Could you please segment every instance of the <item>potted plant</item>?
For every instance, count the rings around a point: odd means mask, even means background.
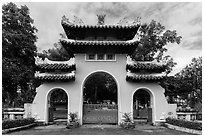
[[[70,118],[68,124],[67,122],[67,127],[66,128],[70,129],[74,128],[79,127],[79,124],[78,117],[77,113],[74,113],[70,112],[69,117]]]
[[[131,116],[131,113],[124,113],[122,117],[123,117],[122,122],[120,124],[121,127],[127,129],[131,129],[135,128],[135,122],[134,124],[133,120]]]

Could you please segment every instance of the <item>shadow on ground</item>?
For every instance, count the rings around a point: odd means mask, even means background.
[[[133,129],[128,129],[130,130],[124,129],[116,125],[82,125],[81,127],[73,129],[67,129],[66,130],[65,125],[56,125],[40,126],[34,127],[30,129],[9,133],[6,135],[192,135],[187,133],[173,130],[160,126],[152,126],[147,124],[144,124],[140,125],[135,125],[137,126]]]

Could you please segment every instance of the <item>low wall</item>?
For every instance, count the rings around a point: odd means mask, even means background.
[[[168,104],[168,106],[167,113],[168,111],[167,116],[170,117],[168,116],[175,117],[177,116],[176,110],[177,108],[177,104]]]
[[[3,119],[12,119],[10,120],[16,119],[27,118],[31,118],[32,116],[32,104],[30,103],[25,103],[24,106],[24,108],[4,108],[2,113],[3,115]]]
[[[23,118],[25,113],[25,109],[23,108],[7,108],[3,109],[3,113],[2,111],[3,115],[3,119],[11,119],[11,120],[15,119],[19,119]]]
[[[197,130],[186,128],[173,125],[166,123],[165,122],[165,126],[171,129],[184,132],[194,134],[202,135],[202,130]]]
[[[24,106],[25,111],[24,116],[24,118],[31,118],[32,116],[32,104],[30,103],[25,103]]]

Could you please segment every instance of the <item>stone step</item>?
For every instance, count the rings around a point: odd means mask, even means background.
[[[145,124],[143,123],[147,124],[147,122],[148,124],[147,119],[134,119],[134,123],[137,124]]]
[[[67,123],[67,119],[56,119],[55,121],[54,119],[54,124],[61,125],[66,125]]]
[[[52,122],[49,122],[48,125],[55,125],[53,124],[60,125],[66,125],[67,123],[67,119],[56,119]]]

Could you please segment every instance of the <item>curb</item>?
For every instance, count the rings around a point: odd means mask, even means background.
[[[24,129],[37,125],[37,123],[33,123],[28,125],[17,127],[11,128],[2,130],[2,134],[4,134],[18,130],[23,129]]]
[[[167,128],[179,131],[190,133],[195,134],[202,135],[202,130],[198,130],[186,128],[173,125],[166,123],[163,124],[167,127]]]

